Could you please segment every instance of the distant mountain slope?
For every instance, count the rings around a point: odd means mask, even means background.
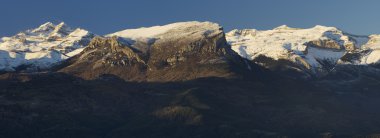
[[[263,57],[269,58],[275,61],[289,61],[289,63],[285,63],[282,67],[289,66],[289,70],[294,70],[302,72],[306,71],[310,74],[324,74],[330,71],[338,64],[371,64],[379,62],[380,56],[373,50],[380,45],[376,43],[376,36],[357,36],[346,33],[334,27],[317,26],[307,29],[291,28],[284,25],[271,30],[262,31],[253,29],[238,30],[234,30],[226,34],[228,42],[232,45],[232,49],[238,53],[243,57],[254,61],[269,68],[274,62],[269,63],[266,59],[262,61]],[[356,59],[347,56],[352,53],[358,56]],[[369,49],[370,53],[364,54],[363,50],[368,52]]]
[[[368,43],[364,44],[359,50],[347,53],[344,58],[343,60],[346,62],[348,62],[355,65],[365,65],[378,64],[380,60],[380,35],[371,35],[370,37],[369,35],[369,39]]]
[[[55,25],[52,23],[48,22],[35,29],[31,29],[17,34],[11,37],[5,37],[1,38],[0,43],[0,70],[14,71],[21,67],[27,68],[31,70],[45,69],[56,63],[66,59],[80,52],[90,41],[94,36],[91,32],[79,28],[75,29],[72,29],[62,22],[61,24]]]

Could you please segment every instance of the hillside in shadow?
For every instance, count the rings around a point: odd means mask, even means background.
[[[380,113],[378,109],[380,95],[377,91],[380,85],[366,85],[366,89],[356,89],[352,90],[342,87],[326,85],[325,81],[312,81],[308,82],[278,77],[254,79],[239,79],[205,78],[189,81],[160,83],[148,82],[127,82],[115,76],[105,75],[95,80],[85,80],[61,73],[40,73],[38,74],[2,74],[0,84],[0,135],[6,137],[282,137],[320,137],[325,136],[342,137],[365,136],[378,133],[380,129]],[[352,86],[361,85],[352,83]]]

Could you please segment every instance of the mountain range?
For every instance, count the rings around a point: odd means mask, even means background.
[[[129,29],[113,33],[103,36],[96,35],[84,29],[72,29],[63,22],[57,25],[49,22],[37,28],[18,33],[14,36],[1,38],[0,45],[1,54],[0,69],[3,71],[24,71],[33,72],[50,69],[54,66],[62,63],[71,57],[78,55],[87,47],[94,49],[98,43],[108,43],[100,41],[108,41],[117,45],[116,47],[125,48],[133,52],[125,52],[123,53],[133,57],[124,57],[125,61],[110,61],[110,58],[117,58],[115,57],[102,57],[101,62],[116,62],[112,64],[125,64],[134,58],[149,70],[153,68],[158,68],[148,64],[149,60],[153,59],[158,60],[164,64],[173,65],[179,62],[183,62],[187,59],[195,59],[184,55],[186,47],[178,49],[176,46],[165,47],[155,45],[164,45],[170,41],[175,41],[180,38],[183,42],[179,43],[193,43],[191,42],[205,43],[195,39],[205,39],[209,37],[218,37],[213,41],[218,41],[227,47],[231,47],[234,52],[224,49],[224,52],[231,53],[237,53],[243,58],[252,61],[256,64],[271,70],[285,70],[294,72],[298,74],[300,78],[311,78],[324,76],[330,72],[334,71],[335,67],[347,65],[368,66],[376,65],[380,60],[378,48],[380,45],[380,35],[361,36],[348,33],[333,27],[320,26],[320,25],[308,29],[292,28],[285,25],[269,30],[261,30],[251,29],[235,30],[225,33],[220,25],[209,22],[180,22],[161,26],[147,27],[135,29]],[[161,47],[172,52],[164,57],[158,57],[166,59],[158,59],[150,56],[166,54],[167,53],[156,54],[151,51],[159,51],[157,47]],[[212,59],[216,62],[223,62],[223,59]],[[218,50],[219,48],[215,46],[208,49]],[[96,36],[98,36],[93,43],[89,42]],[[208,57],[202,57],[205,59],[197,59],[206,61]],[[281,61],[288,62],[281,65]],[[184,42],[184,39],[189,39],[188,42]],[[189,51],[192,47],[187,47]],[[115,52],[115,48],[110,52]]]
[[[375,137],[380,135],[379,89],[380,83],[380,48],[380,35],[361,36],[348,33],[334,27],[316,26],[308,29],[292,28],[285,25],[269,30],[244,29],[224,32],[223,27],[217,23],[192,21],[174,23],[166,25],[123,30],[102,36],[80,28],[73,29],[64,23],[55,24],[48,22],[37,28],[18,33],[14,36],[0,38],[0,135],[6,137],[196,137],[258,137],[262,138],[287,137],[311,138],[324,137]]]

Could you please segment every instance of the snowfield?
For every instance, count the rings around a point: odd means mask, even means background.
[[[164,39],[179,38],[184,36],[188,36],[190,35],[195,38],[204,35],[206,35],[214,33],[222,33],[222,27],[215,23],[208,22],[204,22],[193,21],[189,22],[181,22],[160,26],[146,27],[135,29],[128,29],[114,33],[106,35],[106,37],[118,36],[119,37],[123,38],[133,44],[134,41],[144,41],[148,43],[153,42],[160,39]],[[217,30],[219,31],[214,31]]]

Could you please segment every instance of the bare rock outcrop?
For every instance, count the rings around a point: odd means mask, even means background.
[[[87,79],[93,79],[101,77],[103,75],[113,75],[129,81],[169,81],[188,80],[206,77],[235,77],[237,73],[232,70],[241,67],[248,71],[247,64],[240,56],[235,53],[227,43],[225,37],[223,30],[219,25],[207,22],[185,22],[169,29],[162,33],[156,35],[150,38],[155,40],[145,43],[147,39],[139,40],[133,40],[134,43],[126,43],[127,38],[115,36],[107,38],[96,37],[83,52],[73,58],[66,61],[65,65],[60,71],[78,76]]]

